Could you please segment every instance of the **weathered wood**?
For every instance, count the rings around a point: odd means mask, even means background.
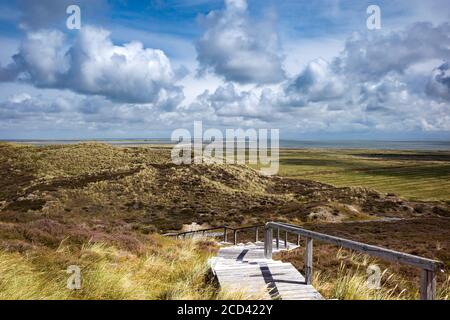
[[[290,263],[272,260],[264,258],[266,248],[272,248],[277,243],[273,239],[273,230],[269,229],[264,232],[267,245],[265,246],[261,243],[230,246],[220,248],[217,257],[210,259],[211,268],[219,283],[225,290],[238,291],[249,295],[250,298],[263,299],[304,300],[318,300],[324,298],[312,286],[305,284],[305,279],[301,273]],[[289,246],[294,244],[287,243]],[[272,242],[272,246],[268,245]]]
[[[436,296],[436,273],[432,271],[423,269],[421,275],[420,300],[434,300]]]
[[[279,242],[280,234],[280,230],[278,227],[276,230],[276,249],[279,249]]]
[[[284,247],[287,248],[288,238],[288,234],[286,230],[285,234],[284,243]]]
[[[436,291],[436,272],[440,271],[444,266],[442,262],[396,251],[334,236],[324,234],[304,229],[295,225],[283,223],[270,222],[264,225],[249,226],[236,228],[226,226],[176,233],[169,233],[164,236],[174,236],[178,239],[192,238],[201,232],[205,236],[207,231],[223,229],[223,236],[224,242],[227,242],[227,233],[229,229],[233,230],[234,240],[234,244],[237,245],[237,234],[238,230],[255,229],[255,241],[258,242],[259,234],[259,227],[264,227],[264,248],[261,250],[266,258],[271,258],[274,244],[279,251],[280,229],[286,232],[284,241],[286,249],[295,247],[295,245],[288,243],[287,233],[289,232],[297,235],[297,246],[300,246],[300,236],[307,237],[307,243],[305,257],[305,274],[307,283],[312,282],[312,247],[313,239],[334,244],[341,247],[365,253],[366,254],[397,263],[402,263],[422,269],[420,297],[428,300],[435,299]],[[220,232],[207,234],[208,236],[219,237],[221,236]],[[276,241],[273,240],[273,229],[276,229]],[[255,254],[251,253],[247,257],[251,257]]]
[[[307,285],[308,285],[312,284],[313,268],[313,239],[307,236],[306,240],[304,268],[305,276],[305,281]]]
[[[278,223],[270,222],[266,224],[266,228],[272,228],[283,229],[292,233],[320,241],[331,243],[341,247],[365,253],[369,255],[390,261],[410,265],[422,269],[433,271],[437,271],[443,268],[442,262],[413,255],[392,250],[351,240],[345,239],[308,230],[295,226],[283,223]]]
[[[264,227],[266,226],[264,225],[255,225],[235,228],[225,225],[223,226],[213,227],[204,229],[187,231],[183,232],[173,233],[168,233],[163,235],[165,236],[172,237],[176,237],[177,239],[184,238],[182,239],[189,238],[194,238],[198,233],[202,233],[205,236],[208,232],[208,236],[215,237],[221,237],[221,233],[219,232],[213,233],[209,233],[210,231],[217,230],[223,230],[224,234],[224,242],[228,242],[227,236],[227,232],[230,230],[235,231],[259,228]],[[256,238],[256,242],[260,239]]]
[[[208,228],[197,230],[193,230],[189,231],[181,232],[174,234],[169,234],[166,236],[181,236],[185,237],[186,235],[189,236],[190,236],[196,233],[202,232],[206,232],[215,230],[219,230],[224,228],[224,226],[220,226],[222,227],[216,227]]]
[[[265,228],[265,233],[264,231],[265,236],[264,241],[264,255],[266,259],[270,259],[272,258],[272,254],[273,248],[272,249],[273,243],[273,233],[272,228]]]

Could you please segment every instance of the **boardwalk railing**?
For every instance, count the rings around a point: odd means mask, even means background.
[[[306,242],[304,264],[305,279],[307,284],[311,284],[313,272],[313,240],[323,241],[329,243],[345,248],[361,252],[365,254],[393,262],[405,264],[421,269],[420,299],[425,300],[434,300],[436,293],[436,273],[443,268],[443,263],[439,261],[429,259],[384,248],[354,241],[312,231],[304,229],[298,226],[284,223],[270,222],[265,224],[264,250],[266,258],[272,258],[273,240],[273,236],[274,230],[276,235],[276,246],[279,247],[279,238],[280,230],[285,231],[285,246],[287,242],[287,233],[297,234],[297,242],[299,242],[299,236],[306,237]]]
[[[246,230],[254,230],[254,236],[255,242],[259,241],[259,230],[264,228],[266,226],[263,224],[259,225],[240,227],[237,228],[228,226],[227,225],[209,228],[189,231],[182,232],[165,234],[165,236],[170,236],[175,237],[178,239],[182,238],[183,239],[196,236],[197,235],[207,236],[211,236],[211,233],[215,237],[222,237],[224,242],[228,242],[228,233],[232,231],[233,237],[233,243],[235,246],[238,242],[238,232]],[[216,230],[216,233],[212,232]]]

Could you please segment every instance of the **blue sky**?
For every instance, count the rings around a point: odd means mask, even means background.
[[[29,0],[7,1],[0,0],[0,139],[46,138],[50,139],[168,137],[175,128],[191,128],[194,121],[203,121],[205,127],[223,128],[278,128],[283,139],[450,139],[450,4],[447,0],[410,1],[320,0],[316,1],[228,0],[147,1],[67,0]],[[72,3],[81,8],[81,30],[68,30],[66,9]],[[373,3],[381,8],[381,30],[368,30],[366,9]]]

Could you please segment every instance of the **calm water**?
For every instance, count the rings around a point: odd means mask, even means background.
[[[280,140],[280,147],[285,148],[298,148],[302,149],[315,148],[342,149],[375,149],[398,150],[450,150],[450,141],[385,141],[363,140],[359,141],[355,140],[311,141]],[[170,139],[108,139],[102,140],[89,140],[92,141],[101,142],[116,145],[137,145],[160,144],[171,144]],[[39,145],[64,144],[73,144],[83,142],[87,140],[6,140],[12,142]]]
[[[343,149],[376,149],[399,150],[450,150],[450,141],[369,141],[355,141],[351,140],[335,141],[287,141],[280,141],[280,146],[287,148],[320,148]]]

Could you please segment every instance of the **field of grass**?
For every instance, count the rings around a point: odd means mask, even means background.
[[[413,200],[450,200],[450,152],[387,151],[359,150],[281,150],[280,155],[280,175],[318,181],[340,187],[349,186],[360,186],[372,188],[380,192],[391,193]]]

